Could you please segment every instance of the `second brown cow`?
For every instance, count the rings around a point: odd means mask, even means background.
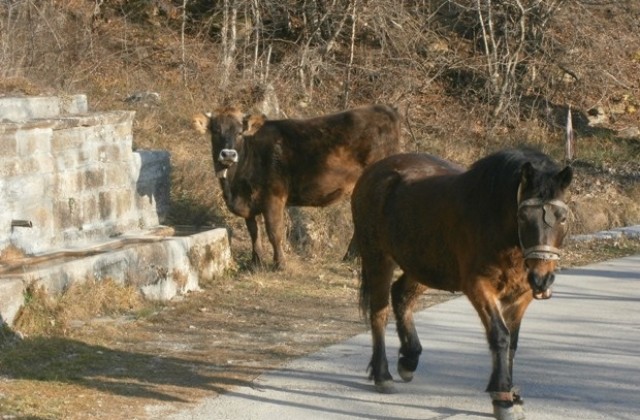
[[[223,108],[212,114],[199,114],[194,117],[194,128],[202,133],[210,132],[214,168],[222,189],[224,200],[230,211],[245,219],[252,243],[252,265],[262,265],[262,254],[256,217],[263,213],[268,238],[273,247],[275,265],[281,269],[286,265],[283,244],[285,228],[285,206],[326,206],[350,195],[355,183],[366,166],[384,157],[400,151],[400,118],[396,109],[386,105],[373,105],[315,118],[268,120],[263,116],[245,116],[236,108]],[[352,240],[348,254],[354,252]]]

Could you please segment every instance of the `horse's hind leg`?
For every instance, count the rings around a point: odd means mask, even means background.
[[[373,345],[373,352],[370,364],[370,379],[374,380],[376,391],[383,393],[394,393],[393,379],[389,371],[385,347],[385,331],[388,319],[389,309],[389,295],[395,263],[389,259],[384,257],[368,258],[363,255],[362,260],[363,273],[362,271],[363,281],[367,284],[369,304],[369,312]]]
[[[415,326],[413,316],[413,308],[419,296],[424,293],[427,287],[411,279],[407,274],[403,274],[392,286],[392,300],[394,313],[396,320],[397,332],[401,343],[400,352],[400,357],[398,363],[398,373],[404,381],[412,381],[414,372],[417,368],[420,355],[422,351],[422,347]]]

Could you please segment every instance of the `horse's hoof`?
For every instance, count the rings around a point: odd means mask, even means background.
[[[514,404],[513,409],[515,415],[517,420],[525,420],[526,418],[524,408],[522,404]]]
[[[403,363],[399,363],[398,366],[398,372],[402,380],[406,382],[410,382],[413,379],[414,375],[414,371],[412,371],[406,368],[401,364]]]
[[[406,382],[412,381],[415,372],[418,366],[419,357],[410,357],[403,355],[401,355],[398,361],[398,372],[402,379]]]
[[[512,391],[513,393],[513,408],[518,420],[523,420],[527,417],[525,417],[524,402],[520,395],[518,390],[516,389]]]
[[[386,381],[376,382],[375,384],[375,388],[377,392],[384,394],[392,394],[396,393],[396,390],[394,384],[393,386],[393,381],[389,380],[384,380]]]
[[[514,404],[510,401],[493,401],[493,416],[498,420],[525,420],[524,411],[521,404]]]

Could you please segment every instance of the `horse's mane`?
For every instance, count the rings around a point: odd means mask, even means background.
[[[559,170],[558,165],[545,154],[533,148],[523,147],[519,148],[503,150],[487,156],[474,163],[465,174],[467,188],[470,193],[474,192],[483,195],[489,195],[494,199],[504,198],[505,196],[512,196],[515,200],[520,179],[521,169],[526,162],[530,162],[537,170],[549,174],[553,174]]]
[[[477,161],[464,173],[460,175],[456,186],[461,192],[463,218],[474,220],[478,229],[485,231],[488,237],[494,236],[499,237],[498,232],[504,232],[508,231],[515,235],[518,189],[521,179],[521,171],[524,164],[529,161],[536,170],[543,172],[544,176],[553,174],[560,169],[549,157],[537,150],[530,148],[518,148],[499,151]],[[550,198],[556,191],[540,191],[540,198]]]

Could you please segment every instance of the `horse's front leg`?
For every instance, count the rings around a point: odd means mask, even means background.
[[[490,328],[487,332],[487,337],[492,355],[493,363],[492,374],[486,390],[489,393],[492,400],[494,415],[498,420],[520,420],[524,419],[524,413],[519,393],[514,393],[512,378],[513,361],[516,349],[513,345],[517,347],[517,341],[518,331],[511,331],[508,327],[502,315],[498,314],[490,317]]]
[[[467,296],[480,316],[486,331],[486,336],[492,356],[492,372],[486,390],[491,396],[495,417],[499,420],[515,420],[519,418],[514,409],[511,369],[513,354],[511,350],[512,337],[508,326],[500,309],[501,305],[497,291],[492,287],[491,282],[477,280],[473,289],[464,292]]]
[[[404,381],[412,381],[414,372],[417,368],[422,348],[415,326],[413,315],[413,308],[418,298],[427,288],[423,285],[413,280],[404,273],[393,285],[391,293],[394,313],[396,320],[397,332],[401,343],[400,352],[400,357],[398,363],[398,373]]]
[[[518,296],[514,302],[504,305],[502,313],[510,333],[509,366],[509,371],[513,381],[513,370],[515,355],[517,350],[518,344],[519,333],[522,320],[527,307],[532,300],[532,295],[528,293]],[[517,387],[513,385],[511,390],[512,396],[513,407],[518,419],[524,419],[524,402]]]

